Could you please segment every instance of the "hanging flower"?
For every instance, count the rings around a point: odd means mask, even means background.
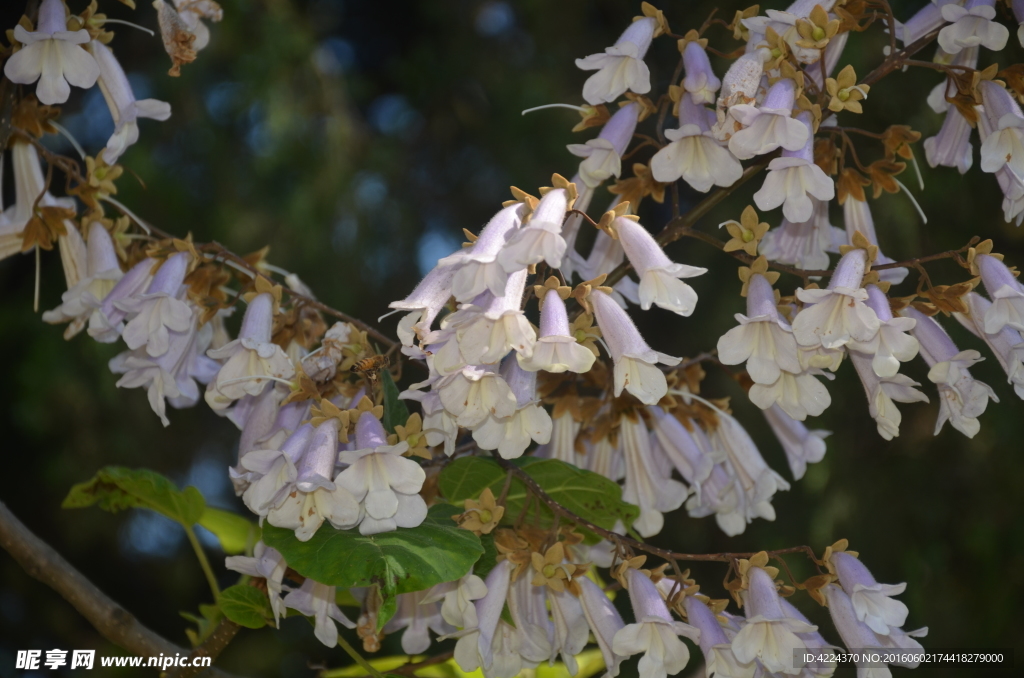
[[[401,442],[394,446],[387,445],[387,437],[382,424],[371,411],[363,411],[356,423],[356,451],[342,451],[339,460],[350,465],[336,479],[338,486],[347,489],[361,506],[359,528],[361,534],[370,535],[394,530],[398,527],[412,528],[420,525],[426,517],[427,507],[419,493],[425,479],[425,472],[416,462],[402,456],[408,449],[408,442]]]
[[[648,231],[636,221],[628,217],[617,217],[612,224],[628,258],[640,277],[639,293],[640,305],[643,310],[649,310],[652,303],[683,316],[689,316],[696,306],[697,296],[691,287],[679,279],[701,276],[707,269],[672,262]]]
[[[604,53],[595,54],[576,61],[576,66],[582,70],[597,70],[595,74],[589,77],[584,86],[583,93],[584,100],[593,105],[613,101],[627,91],[643,94],[650,91],[649,71],[643,60],[655,34],[657,23],[654,18],[643,18],[634,22],[626,29],[613,46],[606,48]]]
[[[713,186],[731,187],[742,175],[743,167],[729,150],[723,147],[713,135],[704,106],[693,101],[689,96],[683,96],[679,103],[679,129],[665,131],[665,136],[671,142],[655,154],[651,161],[652,174],[658,182],[671,183],[681,178],[698,191],[707,192]]]
[[[34,32],[29,32],[20,24],[14,28],[13,36],[23,47],[7,59],[4,69],[5,75],[14,83],[29,85],[38,81],[36,96],[45,105],[61,104],[68,100],[71,85],[85,89],[92,88],[100,75],[100,69],[95,59],[82,46],[90,41],[89,33],[84,29],[68,32],[64,0],[43,0],[39,7],[39,18],[38,29]]]

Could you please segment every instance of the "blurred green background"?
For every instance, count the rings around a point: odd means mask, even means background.
[[[594,133],[571,134],[577,114],[559,109],[520,116],[524,108],[552,102],[578,103],[584,75],[573,60],[609,46],[640,7],[620,0],[457,0],[381,3],[350,0],[227,0],[209,47],[174,80],[158,40],[119,25],[114,46],[138,94],[168,100],[174,115],[167,123],[142,122],[142,139],[121,161],[140,179],[122,178],[118,197],[160,228],[245,252],[271,245],[270,262],[299,274],[325,303],[371,321],[462,240],[461,229],[479,230],[515,184],[532,192],[555,172],[571,177],[578,162],[564,148]],[[973,441],[947,427],[932,437],[937,405],[921,360],[903,368],[933,396],[931,405],[904,405],[900,438],[888,444],[876,435],[859,382],[847,363],[829,387],[834,403],[812,426],[832,430],[827,457],[774,501],[776,522],[757,521],[738,538],[727,539],[710,520],[676,515],[655,542],[691,552],[769,549],[804,543],[820,549],[845,536],[882,582],[908,582],[909,627],[930,626],[926,648],[1022,648],[1019,617],[1024,579],[1024,421],[1021,404],[991,357],[974,374],[994,387],[1002,402],[990,406]],[[179,611],[193,611],[210,596],[184,536],[171,522],[143,511],[110,516],[95,509],[62,512],[59,504],[70,486],[109,464],[152,468],[200,489],[212,505],[244,510],[231,492],[224,468],[234,460],[237,431],[203,407],[171,413],[172,427],[163,429],[140,391],[119,391],[105,364],[121,347],[96,344],[83,335],[68,344],[32,311],[33,261],[27,256],[0,262],[0,352],[7,366],[0,377],[0,497],[25,523],[144,623],[178,644],[187,644]],[[1024,234],[1001,219],[999,190],[992,176],[921,167],[927,190],[917,195],[930,221],[923,225],[905,196],[887,194],[872,203],[883,250],[897,259],[959,247],[975,234],[993,238],[1009,264],[1024,264]],[[69,605],[2,554],[0,558],[0,677],[12,676],[16,649],[87,648],[116,653]],[[668,248],[673,259],[712,269],[692,282],[702,301],[689,320],[658,310],[635,316],[652,346],[668,353],[689,356],[713,347],[743,308],[733,259],[692,240]],[[312,676],[315,666],[343,666],[349,658],[316,642],[304,620],[290,619],[279,630],[242,631],[218,664],[251,676]],[[894,74],[872,89],[863,117],[844,114],[843,123],[881,132],[890,123],[906,123],[930,137],[942,123],[924,101],[939,74],[917,70]],[[100,92],[75,90],[60,120],[92,154],[102,147],[112,127]],[[758,411],[732,382],[711,371],[704,393],[733,397],[733,407],[773,467],[789,479],[783,454]],[[844,59],[863,74],[879,61],[886,38],[876,28],[852,37]],[[697,28],[718,2],[661,2],[675,33]],[[648,54],[655,94],[665,91],[678,58],[673,40],[661,39]],[[43,258],[42,309],[58,304],[64,281],[56,255]],[[740,213],[761,181],[755,179],[700,224],[708,230]],[[704,593],[723,598],[724,566],[694,568]],[[154,11],[144,2],[135,14],[109,0],[100,9],[156,28]],[[947,260],[928,267],[935,282],[966,280],[967,273]],[[826,613],[801,594],[793,600],[837,642]],[[991,669],[923,667],[916,676],[996,675]],[[641,221],[656,231],[670,218],[668,207],[646,202]],[[986,349],[952,322],[942,321],[963,348]],[[0,7],[1,26],[14,26],[22,8],[13,0]],[[723,52],[738,46],[721,26],[707,34]],[[997,58],[1003,67],[1021,59],[1021,49],[1014,39]],[[205,541],[225,585],[232,581],[212,540]],[[905,19],[923,2],[897,2],[895,15]],[[880,156],[878,148],[862,143],[859,154],[866,163]],[[683,187],[683,209],[701,197]],[[895,293],[912,293],[917,278],[912,275]],[[790,294],[799,280],[783,277],[780,288]],[[794,571],[811,574],[795,556]],[[728,21],[739,4],[719,12]],[[395,637],[383,651],[399,652]],[[596,209],[611,196],[598,194]],[[622,675],[635,675],[635,660]]]

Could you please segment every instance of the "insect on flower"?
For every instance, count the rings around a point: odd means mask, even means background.
[[[376,355],[359,360],[352,366],[350,371],[358,374],[367,380],[370,385],[375,385],[378,381],[380,371],[388,368],[390,364],[390,358],[386,355]]]

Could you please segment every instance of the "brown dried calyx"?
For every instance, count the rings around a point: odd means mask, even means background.
[[[180,77],[180,65],[190,63],[196,59],[196,51],[193,46],[196,37],[181,18],[177,11],[163,0],[154,0],[153,5],[158,14],[158,21],[165,50],[171,59],[172,66],[168,73],[172,77]]]

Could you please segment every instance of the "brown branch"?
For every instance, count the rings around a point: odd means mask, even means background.
[[[189,650],[176,645],[143,625],[129,612],[101,591],[52,548],[30,531],[4,504],[0,501],[0,544],[31,577],[43,583],[63,597],[108,641],[138,656],[187,654]],[[206,675],[217,678],[235,678],[232,674],[210,667]]]
[[[503,458],[496,452],[492,452],[492,457],[504,469],[511,473],[525,485],[533,496],[549,508],[556,516],[564,518],[616,544],[672,561],[731,562],[740,558],[749,558],[757,554],[753,552],[697,554],[675,552],[650,545],[605,529],[574,513],[550,497],[524,469]],[[810,546],[802,545],[767,552],[770,557],[786,554],[801,553],[806,555],[817,565],[819,561]]]
[[[190,661],[185,662],[193,665],[195,659],[201,657],[211,657],[211,664],[228,645],[240,629],[239,625],[224,617],[209,638],[200,645],[193,649],[189,656]],[[202,667],[192,665],[179,667],[167,673],[165,678],[191,678],[199,675],[204,671]]]

